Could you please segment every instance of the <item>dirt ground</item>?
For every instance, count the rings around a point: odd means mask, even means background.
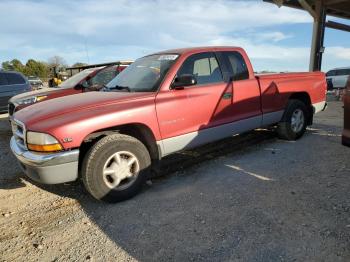
[[[98,202],[87,195],[80,183],[51,186],[39,186],[27,180],[18,167],[9,149],[10,130],[6,117],[0,120],[0,261],[201,261],[350,261],[350,161],[350,148],[343,147],[340,143],[343,117],[341,102],[331,102],[327,111],[319,114],[305,136],[297,142],[288,142],[277,139],[274,131],[260,130],[232,138],[194,150],[172,156],[164,160],[162,170],[163,176],[148,182],[141,194],[131,200],[114,205]]]

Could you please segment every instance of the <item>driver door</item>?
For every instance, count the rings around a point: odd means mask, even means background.
[[[195,75],[197,82],[195,85],[173,89],[163,92],[158,93],[156,100],[156,107],[160,131],[162,137],[164,154],[168,154],[182,149],[196,146],[208,142],[211,135],[202,131],[230,122],[230,115],[232,103],[232,84],[224,82],[218,60],[213,52],[206,52],[189,56],[184,62],[177,73],[177,75],[190,74]]]

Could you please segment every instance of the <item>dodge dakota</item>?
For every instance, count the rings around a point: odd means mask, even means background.
[[[202,47],[170,50],[149,55],[137,60],[107,84],[103,91],[84,93],[42,102],[23,109],[15,113],[12,122],[13,136],[10,143],[13,152],[27,176],[36,181],[48,184],[62,183],[82,179],[87,190],[94,198],[110,202],[116,202],[130,198],[136,194],[150,174],[153,164],[169,154],[201,145],[254,129],[267,126],[276,126],[279,136],[284,139],[291,140],[299,139],[304,133],[307,126],[312,124],[314,114],[324,109],[326,104],[326,83],[325,74],[321,72],[255,75],[248,56],[243,49],[232,47]]]

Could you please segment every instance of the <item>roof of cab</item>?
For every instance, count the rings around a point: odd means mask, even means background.
[[[208,52],[215,51],[234,50],[243,50],[242,48],[233,46],[206,46],[202,47],[193,47],[174,49],[166,50],[154,53],[153,55],[158,54],[179,54],[190,53],[196,51]]]

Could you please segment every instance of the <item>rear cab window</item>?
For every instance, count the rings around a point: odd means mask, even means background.
[[[214,53],[210,52],[205,52],[207,53],[203,53],[195,54],[190,56],[186,59],[177,73],[178,76],[186,74],[190,74],[194,75],[197,81],[197,85],[204,85],[212,83],[216,83],[223,82],[222,74],[217,60]]]
[[[249,72],[248,67],[243,57],[239,52],[235,51],[223,51],[219,53],[222,57],[225,63],[227,68],[228,68],[231,79],[231,80],[236,81],[245,80],[249,79]]]

